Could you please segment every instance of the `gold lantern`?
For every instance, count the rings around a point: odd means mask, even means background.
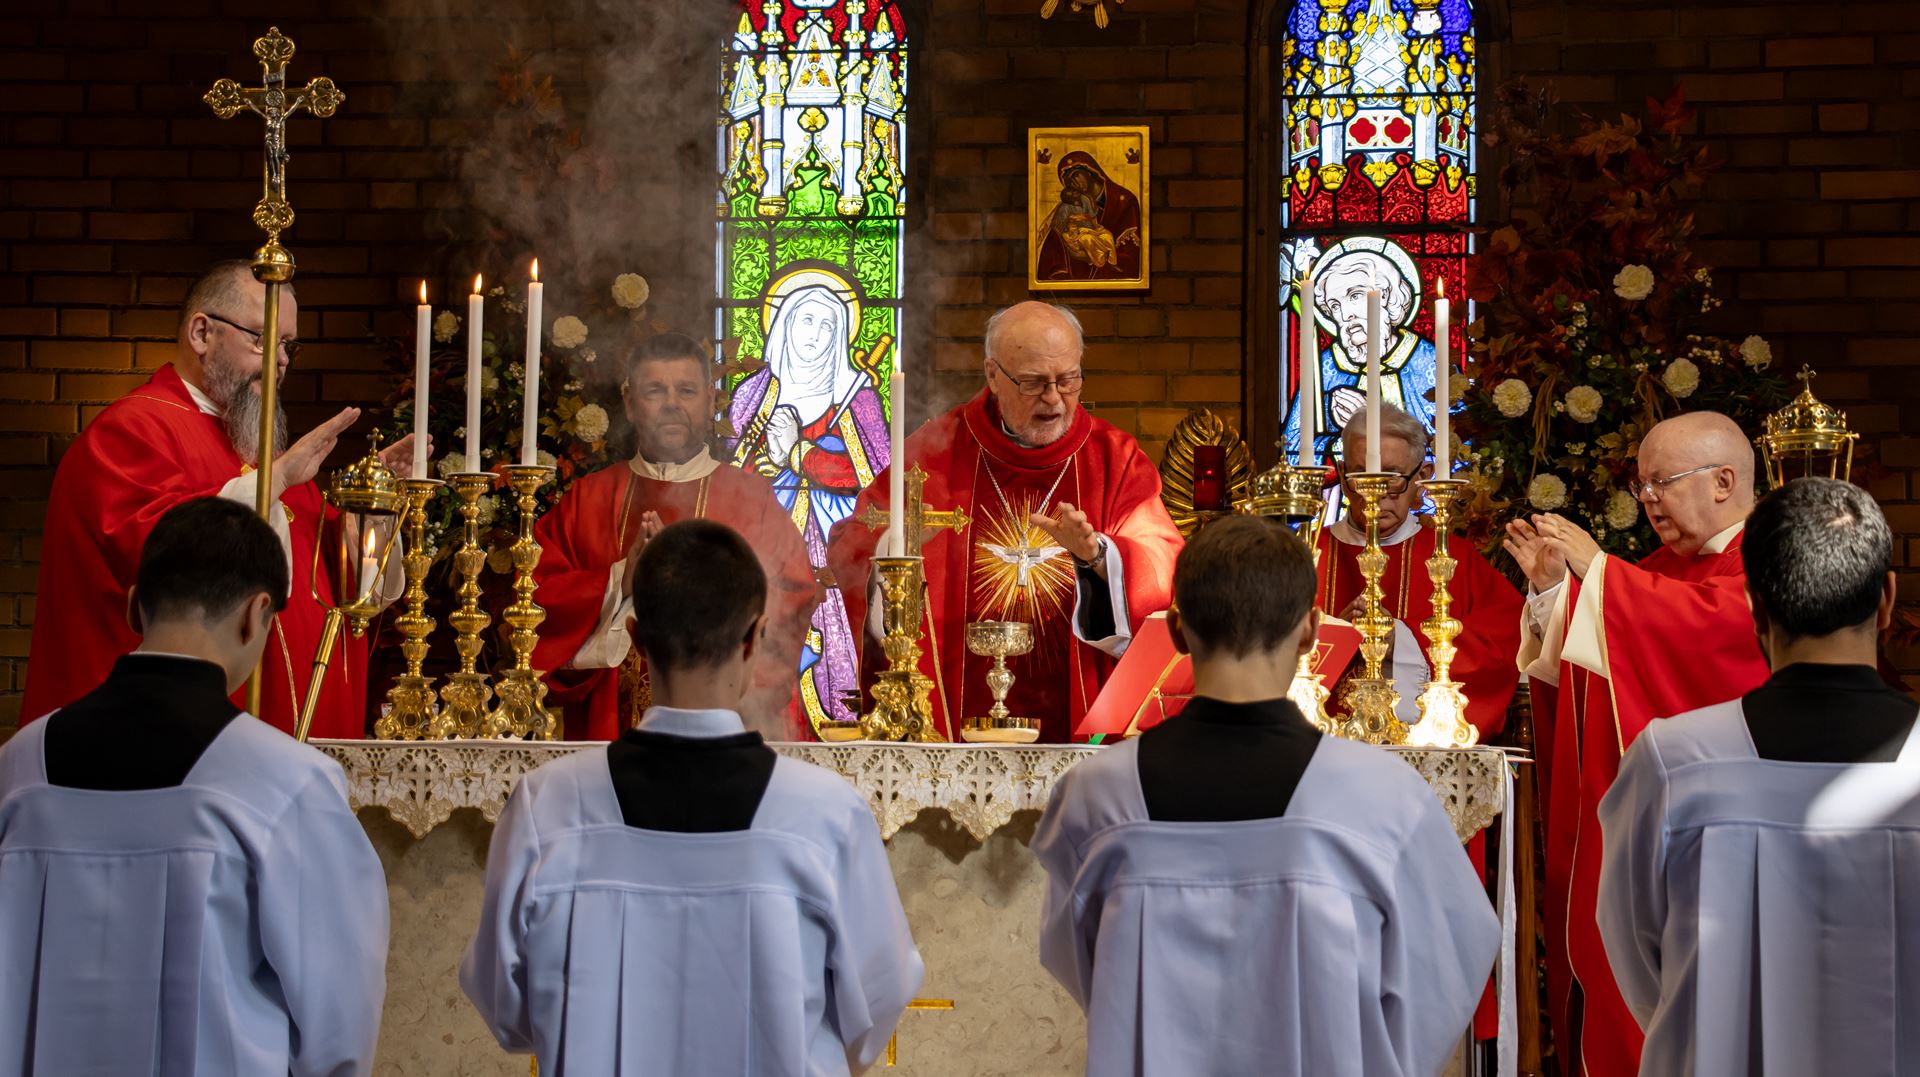
[[[1848,428],[1845,413],[1817,399],[1811,392],[1811,384],[1816,372],[1804,366],[1798,377],[1802,384],[1801,392],[1785,407],[1765,418],[1765,433],[1756,439],[1762,454],[1770,486],[1776,489],[1795,478],[1822,477],[1849,480],[1854,446],[1858,435]]]
[[[408,502],[400,481],[378,456],[378,432],[366,456],[334,474],[325,495],[328,502],[339,514],[338,526],[321,528],[310,579],[313,598],[328,610],[296,728],[296,738],[305,742],[342,623],[359,639],[384,604],[382,583],[397,544],[399,517]],[[319,594],[320,560],[325,555],[333,584],[333,595]]]

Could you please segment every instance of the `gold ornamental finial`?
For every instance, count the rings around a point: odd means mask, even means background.
[[[248,89],[231,79],[218,79],[203,98],[219,118],[230,118],[247,109],[261,116],[265,123],[263,196],[253,211],[253,220],[268,236],[267,248],[278,248],[278,236],[293,224],[294,214],[285,194],[287,153],[284,121],[303,108],[319,119],[331,117],[346,97],[327,76],[314,78],[303,88],[287,90],[285,69],[295,53],[295,44],[272,26],[267,35],[255,41],[252,49],[263,70],[262,86]]]
[[[1797,377],[1803,385],[1800,393],[1784,407],[1765,418],[1765,431],[1756,441],[1762,453],[1770,486],[1777,488],[1794,478],[1818,475],[1845,480],[1850,479],[1853,446],[1858,435],[1849,429],[1844,411],[1820,401],[1812,394],[1811,385],[1817,374],[1810,366],[1804,366]]]

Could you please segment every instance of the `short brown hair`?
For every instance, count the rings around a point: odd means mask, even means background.
[[[245,259],[227,259],[210,264],[191,285],[183,301],[179,316],[178,330],[184,334],[187,323],[195,313],[204,312],[231,318],[241,313],[233,309],[245,282],[252,280],[251,262]],[[282,285],[290,295],[293,291],[292,284]]]
[[[633,347],[628,354],[626,373],[630,379],[641,364],[651,361],[672,360],[693,360],[706,367],[710,361],[707,349],[691,337],[683,333],[668,331],[649,336]]]
[[[647,542],[636,564],[631,593],[636,620],[635,641],[654,670],[694,669],[716,665],[729,657],[742,644],[764,609],[767,595],[766,576],[752,548],[739,533],[717,522],[695,519],[670,524]]]
[[[1178,557],[1174,577],[1174,594],[1182,630],[1190,649],[1200,656],[1238,657],[1278,648],[1303,621],[1313,607],[1317,584],[1311,551],[1281,524],[1250,516],[1228,516],[1207,525],[1186,545]]]

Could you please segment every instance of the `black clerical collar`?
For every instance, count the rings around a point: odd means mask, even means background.
[[[1757,754],[1764,759],[1803,762],[1834,763],[1889,762],[1898,758],[1920,709],[1913,700],[1886,684],[1874,667],[1862,664],[1795,663],[1776,670],[1766,682],[1742,698],[1742,712]]]
[[[1244,703],[1231,703],[1204,696],[1195,696],[1179,714],[1181,718],[1217,724],[1244,726],[1288,726],[1297,725],[1312,728],[1296,704],[1286,697]]]
[[[213,662],[182,655],[138,652],[120,657],[103,685],[47,719],[43,760],[49,781],[55,785],[98,790],[125,791],[179,786],[206,749],[241,711],[226,695],[226,672]]]
[[[750,829],[773,773],[778,757],[757,732],[743,730],[736,714],[714,711],[678,711],[651,708],[642,728],[629,729],[607,747],[609,774],[625,825],[646,830],[686,833],[715,833]]]

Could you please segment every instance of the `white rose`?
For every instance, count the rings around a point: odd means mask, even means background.
[[[552,453],[545,450],[536,449],[536,464],[541,466],[552,467],[556,465],[557,461],[557,457]]]
[[[1605,518],[1608,526],[1615,530],[1625,530],[1632,527],[1638,518],[1640,511],[1639,503],[1626,490],[1615,490],[1610,497],[1605,510]]]
[[[1528,488],[1528,500],[1534,506],[1544,511],[1552,511],[1563,507],[1566,503],[1568,490],[1565,481],[1556,475],[1543,474],[1535,476]]]
[[[581,406],[575,413],[572,419],[573,428],[576,435],[586,441],[596,441],[605,436],[609,427],[609,418],[606,411],[600,405],[589,403]]]
[[[450,453],[442,457],[436,466],[436,470],[442,479],[447,479],[453,475],[465,472],[466,468],[464,453]]]
[[[585,342],[588,336],[588,329],[584,322],[573,315],[559,317],[553,324],[550,331],[550,340],[556,348],[569,349],[577,347]]]
[[[1566,413],[1579,423],[1591,423],[1597,418],[1603,402],[1602,394],[1591,386],[1581,385],[1570,389],[1565,397]]]
[[[626,309],[636,309],[646,304],[650,296],[650,285],[644,277],[633,273],[622,273],[615,278],[611,290],[612,297],[617,305]]]
[[[1686,358],[1678,358],[1671,362],[1662,374],[1662,382],[1673,397],[1683,399],[1692,395],[1699,386],[1700,375],[1698,366]]]
[[[441,343],[446,343],[452,341],[459,331],[461,324],[461,318],[451,310],[439,312],[433,323],[432,332],[434,340]]]
[[[483,528],[491,526],[495,519],[499,508],[499,501],[498,496],[489,494],[478,499],[476,507],[476,522],[478,526]]]
[[[1614,293],[1621,298],[1633,301],[1643,300],[1652,292],[1654,284],[1654,276],[1651,270],[1642,264],[1624,266],[1613,279]]]
[[[1739,346],[1740,356],[1749,367],[1757,371],[1766,369],[1771,363],[1773,358],[1770,344],[1763,338],[1757,335],[1748,335]]]
[[[1528,386],[1518,379],[1509,378],[1503,381],[1494,388],[1492,395],[1493,402],[1502,415],[1509,418],[1516,418],[1526,413],[1532,402],[1532,393]]]

